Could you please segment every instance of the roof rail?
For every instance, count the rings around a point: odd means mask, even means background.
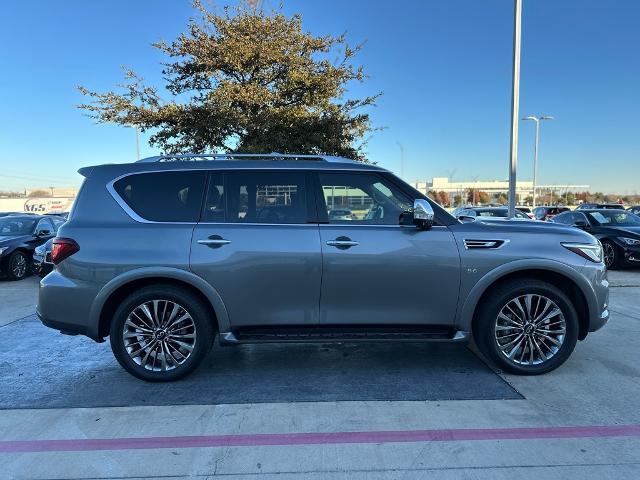
[[[169,154],[145,158],[137,161],[141,163],[166,162],[189,161],[206,161],[229,160],[258,160],[275,161],[279,160],[306,161],[320,161],[336,163],[352,163],[356,161],[350,159],[336,156],[318,155],[290,154],[284,154],[273,152],[269,154],[237,154],[233,153],[229,154]]]

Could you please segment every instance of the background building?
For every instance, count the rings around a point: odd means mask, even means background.
[[[431,182],[427,181],[418,181],[411,183],[415,188],[426,195],[429,191],[444,192],[449,195],[452,205],[457,197],[457,204],[466,204],[470,202],[466,199],[471,191],[484,192],[489,196],[489,203],[497,202],[500,197],[508,196],[509,185],[507,180],[475,181],[468,181],[452,182],[446,177],[434,177]],[[570,193],[588,190],[590,185],[560,184],[540,185],[536,186],[537,198],[537,204],[542,204],[542,198],[550,193],[559,198],[565,197]],[[522,204],[530,203],[533,195],[533,181],[517,181],[516,188],[517,203]]]

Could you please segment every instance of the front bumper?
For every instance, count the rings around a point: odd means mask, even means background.
[[[631,266],[640,266],[640,246],[631,246],[621,242],[618,244],[622,247],[624,256],[624,262]]]

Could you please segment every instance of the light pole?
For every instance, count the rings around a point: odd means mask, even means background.
[[[533,183],[533,193],[532,208],[536,208],[536,195],[537,173],[538,156],[539,138],[539,134],[540,122],[544,120],[552,120],[555,118],[551,116],[542,116],[538,117],[533,115],[528,115],[530,116],[523,117],[523,120],[535,121],[535,131],[534,154]]]
[[[140,160],[140,156],[139,137],[139,129],[136,125],[135,127],[136,139],[136,148],[137,160]]]
[[[396,144],[399,146],[401,155],[400,162],[400,178],[403,179],[404,179],[404,149],[401,143],[397,141],[396,140]]]
[[[516,194],[516,179],[517,157],[518,135],[519,99],[520,68],[521,34],[522,0],[514,0],[514,23],[513,46],[512,85],[511,122],[510,157],[509,180],[509,205],[508,214],[509,218],[515,217]]]

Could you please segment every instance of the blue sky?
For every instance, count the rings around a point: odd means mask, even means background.
[[[305,29],[317,34],[346,32],[351,43],[367,42],[357,61],[363,63],[371,79],[350,89],[353,96],[384,92],[376,108],[371,111],[374,124],[386,128],[373,134],[368,147],[369,158],[399,174],[400,152],[397,141],[405,147],[405,180],[446,176],[455,169],[454,179],[503,179],[508,177],[512,27],[512,0],[500,0],[314,1],[284,0],[285,13],[302,12]],[[78,184],[77,168],[90,164],[135,161],[134,130],[110,125],[96,125],[74,106],[83,100],[74,87],[79,84],[98,90],[112,89],[122,78],[121,65],[133,68],[152,84],[160,85],[160,63],[165,58],[149,44],[160,39],[173,40],[194,14],[188,1],[112,0],[107,2],[7,0],[0,21],[0,190],[33,186]],[[591,184],[591,191],[640,193],[640,53],[640,3],[636,0],[524,0],[522,61],[521,114],[553,114],[557,119],[542,125],[539,171],[539,182]],[[533,123],[520,122],[519,180],[532,177]],[[142,156],[157,153],[143,141]]]

